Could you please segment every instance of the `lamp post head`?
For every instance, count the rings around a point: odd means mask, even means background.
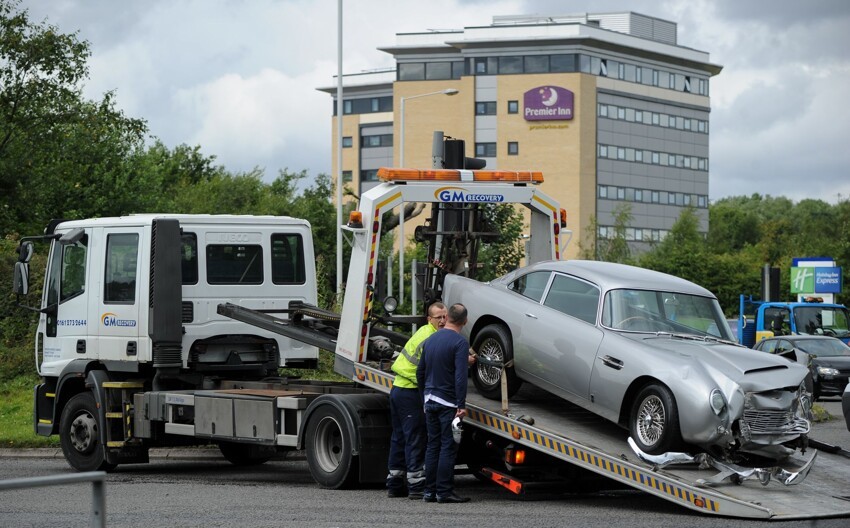
[[[451,88],[447,89],[444,89],[442,93],[449,96],[455,95],[459,93],[459,90]]]

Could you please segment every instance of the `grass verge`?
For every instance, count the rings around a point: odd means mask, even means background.
[[[29,375],[15,377],[4,383],[0,388],[0,447],[9,448],[40,447],[59,447],[59,436],[43,437],[35,434],[33,426],[33,387],[38,383],[38,377]]]

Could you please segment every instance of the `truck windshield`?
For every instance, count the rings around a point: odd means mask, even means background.
[[[606,294],[603,311],[602,325],[618,330],[642,332],[666,332],[692,334],[700,336],[711,336],[732,341],[733,337],[717,300],[712,298],[672,292],[641,290],[623,290],[611,290]]]
[[[810,306],[802,306],[794,308],[794,315],[797,332],[802,334],[823,335],[827,335],[841,337],[847,337],[850,333],[850,320],[847,309],[842,307],[826,306],[814,304]]]

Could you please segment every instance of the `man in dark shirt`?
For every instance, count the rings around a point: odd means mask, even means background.
[[[466,502],[470,499],[454,494],[453,477],[458,445],[453,439],[451,424],[455,417],[463,418],[466,414],[465,401],[467,390],[469,343],[460,333],[467,320],[467,310],[461,303],[449,307],[447,321],[444,328],[437,331],[424,343],[422,356],[417,369],[417,383],[423,398],[428,438],[425,459],[425,489],[423,499],[427,502],[452,503]]]

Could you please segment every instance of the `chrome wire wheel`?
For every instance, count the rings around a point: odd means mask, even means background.
[[[663,401],[656,395],[652,394],[645,398],[641,403],[638,409],[636,427],[637,435],[641,443],[647,446],[653,446],[659,442],[663,435],[666,422],[666,412]]]
[[[504,351],[501,345],[496,339],[488,338],[480,344],[477,352],[479,356],[491,361],[500,363],[504,363]],[[500,383],[501,375],[501,369],[495,366],[478,361],[476,364],[479,379],[487,385],[496,385]]]

